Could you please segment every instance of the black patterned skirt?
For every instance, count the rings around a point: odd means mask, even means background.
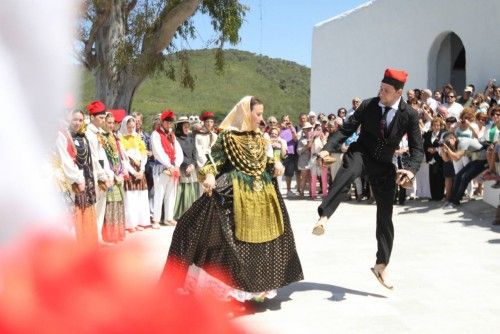
[[[125,191],[135,191],[148,190],[148,186],[145,175],[142,179],[137,179],[134,175],[130,174],[128,179],[124,181],[124,185]],[[136,172],[140,172],[140,165],[134,161],[135,160],[129,158],[129,162]]]
[[[284,233],[272,241],[261,243],[250,243],[237,240],[234,235],[235,227],[233,209],[232,183],[230,178],[227,174],[218,178],[216,189],[211,196],[205,194],[193,203],[192,207],[180,218],[174,232],[162,279],[178,287],[183,287],[190,264],[202,269],[209,274],[223,281],[231,287],[248,292],[263,292],[279,288],[303,279],[303,274],[300,261],[297,252],[288,214],[282,198],[278,190],[275,178],[273,183],[277,193],[284,220]]]

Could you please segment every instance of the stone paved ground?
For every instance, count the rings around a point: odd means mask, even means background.
[[[305,276],[304,280],[279,290],[277,298],[259,305],[251,314],[239,317],[235,321],[256,332],[267,333],[413,333],[500,333],[500,228],[490,224],[495,209],[481,201],[470,201],[457,210],[443,211],[440,203],[411,201],[405,206],[395,206],[394,220],[395,228],[395,242],[390,268],[395,290],[390,292],[378,283],[369,269],[374,263],[376,249],[375,232],[375,205],[352,202],[343,202],[327,226],[327,233],[319,238],[311,234],[319,201],[297,200],[286,200]],[[174,228],[162,227],[160,231],[148,230],[129,236],[127,244],[138,240],[144,244],[143,261],[144,267],[154,279],[161,273]]]

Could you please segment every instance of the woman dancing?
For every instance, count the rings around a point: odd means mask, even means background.
[[[189,291],[209,291],[224,299],[232,298],[241,302],[252,299],[260,301],[276,296],[276,289],[303,279],[302,268],[298,257],[287,211],[277,186],[276,176],[282,175],[284,168],[280,161],[274,159],[272,148],[265,140],[258,127],[264,110],[263,103],[255,97],[247,96],[238,102],[220,125],[221,132],[212,149],[212,156],[198,173],[205,192],[179,220],[174,233],[163,275],[164,281],[175,280],[174,286],[183,287]]]

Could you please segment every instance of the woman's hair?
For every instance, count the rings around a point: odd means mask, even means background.
[[[489,109],[489,115],[493,116],[493,114],[498,113],[500,113],[500,106],[498,105],[494,106]]]
[[[105,117],[106,120],[111,117],[115,118],[114,117],[114,115],[110,112],[106,112]]]
[[[276,122],[277,124],[277,120],[275,116],[270,116],[269,118],[268,116],[267,123],[271,124],[272,122]]]
[[[457,121],[456,117],[452,116],[447,118],[446,118],[445,122],[448,123],[456,123]]]
[[[80,109],[75,109],[71,110],[71,115],[72,115],[79,113],[83,115],[81,116],[85,116],[84,112]]]
[[[257,105],[263,105],[263,102],[258,98],[253,96],[250,101],[250,110],[253,110],[254,106]]]
[[[452,151],[456,151],[458,147],[458,137],[452,132],[447,132],[443,137],[443,141]],[[455,144],[453,145],[452,146],[449,140],[451,137],[455,138]]]
[[[274,130],[278,132],[278,137],[280,133],[280,129],[276,126],[271,126],[268,130],[269,135],[271,132],[271,131],[275,131]]]
[[[186,121],[186,122],[176,123],[175,126],[175,130],[174,132],[176,137],[184,136],[183,129],[182,131],[183,125],[185,123],[189,123],[189,121]]]
[[[460,119],[466,119],[473,120],[475,115],[475,110],[469,107],[465,107],[467,108],[464,108],[460,115]]]
[[[340,112],[343,111],[344,113],[348,113],[347,112],[346,108],[342,107],[340,108],[339,108],[337,112],[337,116],[340,116]]]
[[[478,112],[477,111],[475,119],[479,121],[480,120],[486,121],[488,120],[488,116],[487,113],[482,112]]]
[[[443,129],[445,126],[444,120],[440,117],[434,117],[431,121],[431,127],[436,123],[438,123],[439,124],[441,129]]]
[[[411,106],[415,105],[419,108],[420,108],[420,104],[419,100],[415,97],[413,98],[411,98],[408,102]]]
[[[478,107],[482,102],[484,102],[486,99],[485,95],[481,93],[478,93],[474,95],[473,100],[473,101],[477,103]]]

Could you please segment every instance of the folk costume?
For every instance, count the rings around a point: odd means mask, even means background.
[[[182,149],[171,128],[167,133],[161,125],[151,135],[152,150],[155,158],[155,164],[153,167],[154,193],[154,209],[153,222],[155,227],[160,222],[162,214],[162,206],[164,210],[164,218],[167,224],[174,221],[174,211],[177,186],[179,179],[179,175],[175,169],[172,173],[172,168],[179,168],[183,160]],[[160,119],[163,124],[163,120],[169,120],[173,122],[175,116],[172,111],[164,111],[161,115]]]
[[[207,157],[211,152],[211,148],[215,143],[217,139],[217,134],[213,131],[209,131],[203,126],[202,130],[195,134],[195,142],[197,158],[197,167],[202,168],[206,163],[208,159]],[[215,115],[211,112],[205,112],[200,116],[200,120],[204,122],[209,119],[214,119]]]
[[[175,131],[176,137],[182,149],[183,157],[183,161],[180,167],[180,180],[178,186],[176,197],[174,213],[174,218],[177,219],[182,216],[185,211],[190,208],[194,201],[198,199],[200,195],[200,188],[198,183],[196,163],[196,150],[194,138],[192,134],[185,135],[182,130],[183,123],[189,123],[189,119],[185,116],[181,116],[177,122]],[[186,169],[191,165],[193,168],[189,174]]]
[[[124,197],[124,179],[129,176],[125,168],[123,154],[119,138],[113,131],[103,133],[103,147],[110,166],[113,172],[113,176],[115,181],[112,187],[108,188],[106,195],[106,204],[105,217],[102,232],[103,241],[115,243],[124,240],[125,236],[125,220]]]
[[[95,207],[96,199],[96,195],[94,177],[94,173],[97,163],[93,161],[89,143],[83,132],[74,133],[65,130],[61,130],[58,135],[56,146],[57,154],[64,177],[65,177],[68,190],[72,192],[74,225],[77,242],[81,245],[86,246],[97,246],[98,242]],[[82,192],[76,191],[75,185],[85,182],[85,190]]]
[[[265,140],[261,132],[252,128],[250,103],[252,96],[247,96],[237,103],[219,127],[223,130],[212,149],[212,158],[200,169],[199,176],[202,182],[208,173],[216,175],[216,186],[212,194],[204,193],[180,219],[174,233],[163,275],[164,279],[176,279],[175,285],[184,287],[190,291],[203,291],[208,288],[222,298],[232,298],[241,301],[257,298],[274,297],[277,289],[303,278],[302,268],[298,257],[287,211],[277,187],[276,179],[272,177],[274,162],[272,155],[272,148]]]
[[[145,144],[138,133],[134,131],[130,134],[127,129],[127,122],[134,117],[126,116],[122,121],[120,129],[121,137],[120,138],[126,161],[125,165],[128,171],[129,178],[124,181],[125,195],[125,214],[126,228],[130,230],[151,225],[150,220],[150,213],[148,195],[148,186],[145,174],[145,168],[147,161],[147,153]],[[142,178],[136,177],[141,173],[143,174]]]
[[[88,124],[85,132],[85,136],[89,143],[92,160],[97,162],[96,167],[94,170],[94,177],[96,193],[96,213],[98,237],[101,242],[102,238],[102,230],[106,207],[106,191],[103,183],[114,178],[113,170],[111,170],[102,144],[103,140],[103,130],[90,123]],[[86,106],[89,115],[94,116],[105,114],[106,108],[104,104],[100,101],[94,101]],[[97,184],[103,185],[100,188]]]

